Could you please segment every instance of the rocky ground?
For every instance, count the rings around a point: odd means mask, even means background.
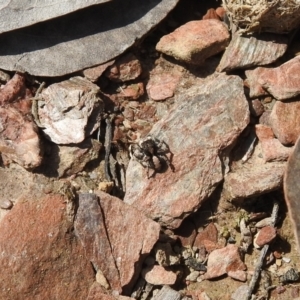
[[[283,177],[300,132],[300,66],[298,33],[277,35],[270,33],[243,37],[229,28],[221,4],[182,0],[162,23],[122,55],[104,64],[62,77],[37,77],[26,73],[1,71],[0,110],[0,149],[2,158],[0,172],[0,259],[2,268],[0,284],[0,299],[120,299],[160,300],[275,299],[300,299],[299,256],[292,222],[288,215],[283,188]],[[298,211],[290,200],[290,210]]]

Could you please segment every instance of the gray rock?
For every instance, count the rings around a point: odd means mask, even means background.
[[[131,204],[141,210],[148,216],[166,226],[172,228],[177,228],[185,217],[199,208],[203,201],[208,198],[223,178],[223,167],[220,157],[223,150],[230,147],[249,122],[249,105],[244,95],[242,80],[236,76],[228,76],[221,74],[207,80],[202,85],[190,90],[187,94],[179,95],[177,103],[163,119],[156,123],[150,133],[156,138],[166,143],[173,154],[172,164],[176,170],[172,172],[171,167],[149,179],[147,179],[147,171],[137,160],[131,160],[127,170],[125,202]]]
[[[169,286],[165,285],[164,285],[160,291],[151,299],[154,300],[178,300],[182,299],[182,297],[180,293],[170,288]]]
[[[1,33],[32,25],[36,23],[52,19],[75,11],[86,7],[105,2],[109,1],[111,0],[95,0],[85,1],[81,0],[69,1],[64,1],[42,0],[37,1],[27,0],[15,0],[13,1],[2,1],[0,8],[0,33]]]
[[[121,54],[163,19],[179,0],[151,0],[142,2],[137,0],[114,0],[101,5],[94,6],[65,16],[0,35],[0,68],[7,70],[18,70],[38,76],[58,76],[67,74],[103,63]]]
[[[275,61],[284,54],[287,48],[288,41],[287,36],[268,33],[265,33],[258,36],[254,35],[250,36],[243,36],[239,33],[235,33],[232,38],[231,42],[226,49],[223,55],[217,70],[221,72],[261,65],[269,64]]]
[[[42,92],[41,96],[43,101],[38,101],[38,114],[42,129],[47,138],[58,144],[69,144],[82,142],[85,138],[91,134],[99,127],[100,121],[100,114],[103,109],[103,104],[98,95],[99,87],[86,79],[79,77],[74,77],[64,81],[51,85]]]

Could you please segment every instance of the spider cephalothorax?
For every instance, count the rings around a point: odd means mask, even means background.
[[[144,138],[140,140],[137,144],[132,144],[129,149],[131,158],[136,160],[145,168],[147,168],[147,174],[148,178],[153,177],[155,173],[161,171],[163,164],[167,164],[174,172],[174,168],[167,154],[169,152],[172,158],[172,154],[167,144],[163,141],[159,140],[149,135]],[[149,177],[149,170],[152,169],[153,173]]]

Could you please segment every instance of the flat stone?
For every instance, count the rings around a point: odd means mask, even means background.
[[[191,21],[178,28],[173,32],[162,37],[156,46],[156,50],[173,57],[178,60],[191,64],[196,65],[202,64],[207,58],[216,54],[224,50],[229,42],[230,36],[226,25],[219,20],[213,19],[206,19],[208,20]]]
[[[253,70],[248,70],[245,72],[247,79],[247,83],[250,88],[250,97],[254,98],[269,93],[275,98],[283,101],[295,97],[300,94],[300,78],[298,75],[300,71],[300,57],[297,56],[292,59],[288,61],[280,66],[276,68],[269,68],[259,67]]]
[[[93,133],[100,126],[100,113],[103,109],[103,101],[98,97],[99,88],[98,86],[81,77],[73,77],[68,80],[53,84],[46,88],[41,95],[42,101],[38,101],[38,114],[42,129],[46,137],[53,142],[57,144],[66,144],[81,143],[85,138]]]
[[[117,82],[124,82],[136,79],[141,75],[142,71],[142,67],[139,61],[136,56],[132,53],[129,52],[124,55],[123,55],[116,60],[114,64],[113,64],[106,70],[105,75],[111,80]]]
[[[274,62],[286,52],[288,43],[288,39],[287,36],[269,33],[264,33],[257,35],[248,35],[244,36],[237,32],[233,36],[223,55],[219,65],[217,69],[218,72],[226,71],[230,71],[236,69],[243,69],[255,66],[266,65]]]
[[[298,99],[294,101],[284,102],[276,101],[269,118],[270,125],[275,135],[278,139],[283,145],[293,145],[297,140],[300,134],[300,98],[296,98]]]
[[[242,261],[240,257],[239,251],[239,247],[230,244],[226,246],[226,247],[212,251],[208,257],[207,266],[207,271],[204,276],[205,279],[211,279],[216,278],[225,274],[227,274],[235,279],[243,281],[246,279],[241,274],[245,274],[246,266]],[[236,275],[240,273],[240,276]]]
[[[285,174],[284,181],[284,193],[289,212],[289,214],[293,224],[294,232],[298,247],[298,250],[300,250],[300,215],[299,202],[300,184],[299,180],[300,172],[300,139],[298,139],[295,145],[294,151],[289,158]]]
[[[263,155],[265,162],[278,161],[286,161],[292,152],[293,151],[293,147],[286,147],[281,144],[279,140],[275,138],[275,136],[271,127],[264,125],[260,124],[256,124],[258,125],[255,125],[255,131],[258,138],[261,144]]]
[[[109,1],[110,0],[99,0],[85,1],[63,2],[62,3],[56,2],[52,2],[48,0],[42,0],[37,3],[27,0],[19,1],[17,0],[12,2],[10,1],[2,3],[0,7],[0,17],[2,21],[0,25],[0,33],[1,33],[32,25],[33,24],[48,20],[54,18],[59,17],[86,7],[102,3]]]
[[[218,231],[214,223],[210,223],[203,231],[198,233],[195,240],[194,245],[195,246],[200,249],[201,247],[205,246],[205,241],[209,241],[213,243],[216,246],[218,239]],[[215,249],[206,249],[207,252],[212,252],[210,251]]]
[[[149,283],[155,285],[171,285],[175,283],[177,278],[176,274],[175,273],[171,271],[167,271],[164,267],[157,265],[155,265],[151,267],[148,267],[142,271],[142,275],[145,280]]]
[[[223,178],[222,165],[219,154],[220,149],[230,147],[249,122],[249,105],[244,95],[242,80],[236,76],[228,76],[221,74],[207,80],[202,84],[177,97],[177,104],[158,122],[154,125],[150,133],[154,137],[166,143],[173,154],[172,164],[175,170],[168,168],[162,173],[157,173],[153,178],[147,179],[147,171],[137,160],[131,159],[126,174],[126,193],[124,201],[134,206],[153,219],[170,228],[177,228],[185,217],[200,207],[202,203],[213,192],[217,185]]]
[[[100,269],[110,285],[112,289],[126,294],[129,293],[138,276],[141,269],[144,258],[151,250],[159,235],[160,228],[158,224],[143,216],[139,211],[123,202],[119,199],[99,191],[97,194],[101,200],[98,203],[98,197],[94,194],[80,194],[79,205],[75,221],[75,232],[79,237],[85,248],[87,257],[91,260],[96,270]]]
[[[1,299],[19,299],[20,295],[29,299],[51,299],[55,298],[68,300],[75,299],[86,299],[88,291],[94,280],[94,271],[89,261],[85,257],[83,249],[72,233],[73,224],[68,218],[68,211],[66,201],[62,196],[58,195],[47,196],[37,195],[31,189],[15,204],[14,208],[5,215],[0,224],[0,246],[1,256],[0,260],[2,269],[1,276]]]
[[[183,74],[181,72],[174,70],[171,72],[162,71],[158,71],[155,69],[153,73],[155,73],[150,75],[150,80],[148,81],[146,89],[147,89],[148,95],[152,100],[157,101],[165,100],[166,99],[174,96],[174,93],[179,82]]]
[[[264,245],[268,244],[273,240],[276,238],[277,234],[276,229],[272,226],[267,226],[265,227],[264,227],[259,231],[254,240],[254,244],[258,246],[259,248],[264,246]]]
[[[160,291],[151,299],[154,300],[178,300],[182,299],[182,297],[180,293],[174,290],[167,285],[164,285]]]
[[[126,2],[120,1],[112,1],[99,5],[95,5],[63,17],[43,22],[11,32],[0,35],[0,55],[0,68],[11,71],[16,70],[38,76],[62,76],[107,62],[121,54],[160,22],[175,6],[178,0],[151,0],[144,2],[137,0],[127,0]],[[47,6],[47,15],[51,10]],[[94,0],[87,5],[95,4]],[[18,14],[17,18],[26,14]]]

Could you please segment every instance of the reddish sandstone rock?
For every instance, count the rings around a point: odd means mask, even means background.
[[[277,101],[273,107],[269,120],[270,124],[275,135],[278,139],[283,145],[289,145],[294,144],[298,138],[300,134],[300,97],[295,101],[287,102],[283,102]]]
[[[143,270],[142,273],[143,278],[149,283],[155,285],[171,285],[175,283],[177,278],[177,277],[175,273],[171,271],[167,271],[164,267],[158,265],[154,265],[156,266],[149,267]]]
[[[152,100],[159,101],[164,100],[173,96],[174,96],[174,92],[182,76],[182,73],[178,71],[172,70],[171,72],[167,72],[165,71],[161,72],[157,72],[150,76],[150,79],[148,83],[146,88],[149,96]]]
[[[265,244],[269,244],[271,241],[275,239],[277,234],[276,229],[272,226],[267,226],[265,227],[264,227],[259,231],[254,240],[254,244],[258,246],[259,248],[264,246]]]
[[[92,82],[96,82],[109,66],[111,66],[115,61],[113,60],[106,63],[90,68],[86,69],[82,71],[83,76]]]
[[[217,249],[211,252],[208,258],[207,265],[207,271],[204,275],[205,279],[211,279],[216,278],[227,273],[227,275],[234,278],[238,280],[245,281],[246,277],[244,270],[246,270],[246,265],[242,261],[240,257],[239,250],[237,246],[229,244],[225,247],[221,249]]]
[[[258,138],[261,144],[262,149],[265,162],[274,161],[286,161],[291,153],[293,149],[292,147],[286,147],[281,144],[278,139],[275,138],[272,128],[268,126],[260,124],[255,125],[255,131]]]
[[[165,54],[172,56],[178,60],[197,65],[202,64],[204,60],[224,50],[229,42],[230,36],[227,27],[221,21],[213,19],[207,19],[209,20],[192,21],[185,24],[178,28],[173,32],[165,36],[164,35],[156,46],[156,50]]]
[[[151,178],[147,178],[147,171],[138,161],[131,159],[126,174],[126,193],[124,201],[131,204],[153,219],[168,227],[177,228],[185,217],[197,209],[209,196],[223,178],[222,165],[219,154],[220,150],[230,146],[247,125],[249,121],[249,107],[244,95],[242,80],[236,76],[227,76],[222,74],[207,80],[201,86],[197,86],[186,93],[178,96],[177,103],[162,120],[156,123],[150,133],[156,138],[166,143],[173,154],[172,163],[174,167],[174,173],[170,167]]]
[[[216,248],[216,246],[218,239],[218,231],[214,223],[210,223],[202,232],[199,232],[195,240],[194,245],[195,246],[198,248],[200,248],[204,246],[207,246],[207,247],[205,247],[207,252],[210,252]],[[214,245],[214,247],[209,247],[211,249],[207,249],[208,243],[205,245],[205,241],[208,241],[212,243],[211,246]]]
[[[37,199],[31,191],[19,201],[9,213],[1,220],[0,227],[0,248],[1,254],[0,261],[2,270],[1,275],[1,299],[85,299],[88,294],[88,290],[94,279],[94,272],[89,260],[85,259],[84,250],[78,242],[72,232],[72,223],[68,218],[68,212],[65,199],[58,195],[39,197]]]
[[[287,48],[288,40],[286,36],[275,34],[267,33],[259,34],[261,35],[244,36],[237,32],[233,36],[230,42],[223,55],[217,70],[221,72],[224,71],[230,71],[236,69],[242,69],[250,67],[269,64],[275,61],[284,54]]]
[[[253,100],[249,103],[250,105],[250,110],[251,114],[255,117],[257,117],[261,116],[264,112],[264,107],[260,100],[259,99],[255,99]]]
[[[220,19],[217,13],[216,14],[216,10],[212,8],[211,8],[209,9],[208,9],[206,13],[202,18],[202,20],[213,19],[215,19],[220,20]]]
[[[277,100],[286,100],[294,97],[300,94],[300,78],[299,74],[300,70],[300,57],[296,55],[296,57],[276,68],[267,68],[259,67],[253,70],[247,70],[245,73],[247,77],[247,83],[250,88],[250,97],[257,97],[269,93],[274,96]]]
[[[123,82],[133,80],[137,78],[141,75],[142,71],[142,69],[141,65],[139,61],[134,54],[131,53],[127,53],[116,60],[114,64],[108,68],[105,74],[110,80],[118,82]]]

